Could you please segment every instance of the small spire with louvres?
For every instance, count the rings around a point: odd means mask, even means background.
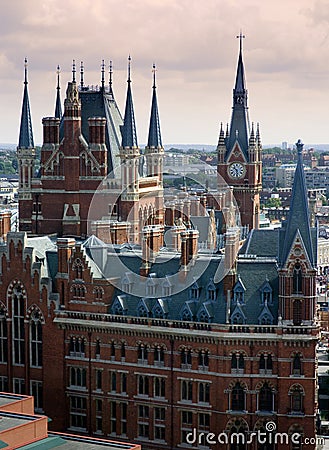
[[[56,89],[57,91],[55,109],[55,118],[61,119],[62,117],[62,111],[60,95],[60,67],[58,64],[56,74],[57,72],[57,85]]]

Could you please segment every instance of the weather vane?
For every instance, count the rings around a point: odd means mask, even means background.
[[[241,30],[240,29],[240,34],[235,37],[238,38],[239,38],[240,42],[240,51],[242,51],[242,39],[246,38],[245,37],[244,33],[243,35]]]

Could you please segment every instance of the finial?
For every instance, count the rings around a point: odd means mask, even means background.
[[[131,57],[129,54],[128,59],[128,80],[127,80],[129,84],[131,81],[131,75],[130,77],[131,73]]]
[[[25,56],[24,63],[24,73],[25,71],[24,80],[24,84],[27,85],[28,83],[27,79],[27,75],[28,61],[26,57]]]
[[[109,67],[109,92],[112,93],[112,77],[113,71],[112,60],[110,60]]]
[[[76,83],[74,82],[76,82],[76,68],[75,61],[73,58],[72,69],[72,82]]]
[[[240,33],[237,37],[236,35],[236,38],[239,38],[240,53],[242,53],[242,39],[246,38],[245,37],[245,35],[243,35],[241,30],[240,29]]]
[[[156,87],[156,66],[154,62],[152,67],[153,77],[153,89],[157,88]]]
[[[105,80],[105,66],[104,59],[102,60],[101,71],[101,89],[104,90]]]
[[[58,65],[57,68],[56,72],[57,74],[57,90],[60,90],[60,75],[61,71],[60,69],[60,65]]]
[[[80,64],[80,85],[82,89],[84,85],[84,68],[83,61],[81,61]]]
[[[298,155],[301,155],[303,150],[303,145],[304,145],[300,139],[299,138],[296,144],[295,144],[297,149]]]

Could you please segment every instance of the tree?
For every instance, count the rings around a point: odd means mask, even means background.
[[[265,207],[271,208],[274,207],[276,208],[281,207],[281,199],[279,198],[273,198],[273,197],[269,199],[265,202]]]

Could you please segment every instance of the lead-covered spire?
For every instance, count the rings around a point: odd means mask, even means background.
[[[153,147],[157,148],[162,147],[162,143],[160,127],[160,123],[157,103],[156,86],[156,67],[153,63],[153,88],[152,86],[153,92],[151,110],[149,130],[147,147]]]
[[[248,98],[246,86],[243,60],[242,43],[244,36],[241,32],[237,37],[239,40],[239,52],[235,84],[233,91],[233,104],[230,128],[230,136],[227,142],[227,151],[229,154],[237,141],[247,161],[249,160],[248,153],[249,127],[248,106],[247,102]]]
[[[18,148],[34,148],[34,143],[32,125],[31,115],[30,108],[28,90],[28,81],[27,77],[28,69],[27,71],[28,66],[28,62],[25,57],[24,66],[24,88],[22,108],[21,117],[20,128],[19,141]]]
[[[55,109],[55,118],[61,119],[62,117],[62,111],[60,95],[60,67],[58,64],[57,69],[57,88],[56,86],[57,91]]]
[[[124,123],[121,128],[122,140],[122,147],[129,147],[134,148],[138,147],[136,128],[135,122],[133,102],[132,96],[131,85],[131,58],[129,55],[128,60],[128,75],[127,84],[128,82],[127,90],[125,110],[124,119]]]
[[[299,232],[309,259],[313,267],[315,265],[314,252],[310,224],[310,216],[308,202],[308,198],[304,172],[303,165],[302,156],[303,144],[299,139],[296,144],[298,155],[298,159],[294,179],[288,219],[282,230],[284,237],[282,244],[280,258],[281,264],[285,264],[296,236],[297,232]]]

